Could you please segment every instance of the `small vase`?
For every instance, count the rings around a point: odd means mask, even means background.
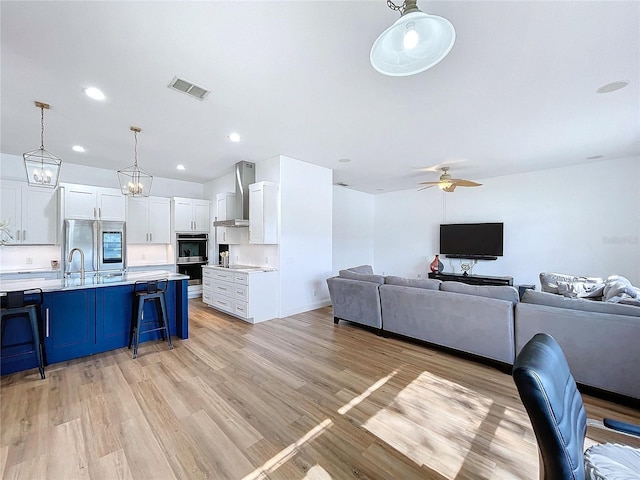
[[[439,260],[439,255],[435,255],[434,259],[429,266],[431,271],[434,272],[442,272],[444,267],[443,263]]]

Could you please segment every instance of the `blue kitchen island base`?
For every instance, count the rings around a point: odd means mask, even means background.
[[[39,287],[45,292],[42,306],[40,331],[43,336],[45,363],[51,364],[129,346],[131,321],[134,314],[134,281],[162,278],[161,271],[146,275],[142,271],[120,277],[106,284],[97,281],[71,282],[64,280],[38,282],[28,280],[3,283],[2,292]],[[187,277],[179,274],[165,274],[163,278],[170,278],[166,294],[167,317],[171,334],[183,339],[188,338],[188,312]],[[4,352],[0,370],[2,375],[38,367],[36,355],[15,355],[20,352]],[[7,344],[17,344],[30,335],[21,322],[15,322],[15,328],[7,328],[4,333]],[[144,310],[145,318],[151,319],[158,313],[149,303]],[[140,342],[161,338],[158,332],[151,332],[140,337]]]

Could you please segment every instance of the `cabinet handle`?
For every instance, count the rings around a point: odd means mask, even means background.
[[[26,230],[21,231],[23,232],[23,238],[22,238],[24,242],[26,239]]]
[[[46,338],[49,338],[50,336],[50,317],[49,308],[46,308],[45,311],[45,317],[46,321],[45,328],[45,334]]]
[[[101,218],[101,209],[99,206],[98,211],[98,218]]]
[[[146,240],[148,243],[149,239],[149,235],[150,234],[146,233]]]
[[[16,230],[16,238],[17,236],[16,240],[19,241],[21,240],[20,235],[21,237],[21,232],[20,230]]]
[[[152,233],[149,233],[149,240],[152,241]]]
[[[94,207],[93,210],[94,214],[94,218],[96,218],[96,207]]]

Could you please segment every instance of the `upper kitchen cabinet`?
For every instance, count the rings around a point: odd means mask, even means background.
[[[259,182],[249,185],[249,243],[254,244],[278,244],[278,185],[270,182]]]
[[[173,229],[177,232],[197,232],[208,233],[210,229],[210,212],[211,202],[207,200],[173,197],[171,210]]]
[[[157,197],[128,197],[127,204],[127,244],[167,244],[171,243],[170,229],[170,202],[169,198]]]
[[[6,180],[1,182],[0,213],[0,220],[7,223],[9,233],[12,238],[6,235],[1,239],[8,244],[57,244],[58,204],[58,190],[30,187],[27,183]]]
[[[62,209],[64,219],[81,219],[119,221],[125,221],[126,215],[126,198],[119,189],[108,188],[73,184],[61,184],[61,196],[63,208]]]
[[[216,242],[219,244],[244,244],[248,243],[248,231],[247,227],[224,227],[216,227]],[[232,220],[236,218],[235,197],[235,193],[229,192],[216,194],[217,206],[217,221]]]

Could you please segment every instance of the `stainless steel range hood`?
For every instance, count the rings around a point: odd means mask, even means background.
[[[235,208],[236,218],[231,220],[220,220],[213,223],[214,227],[249,227],[249,185],[255,183],[255,164],[250,162],[242,161],[235,164],[235,184],[236,188],[235,195]]]

